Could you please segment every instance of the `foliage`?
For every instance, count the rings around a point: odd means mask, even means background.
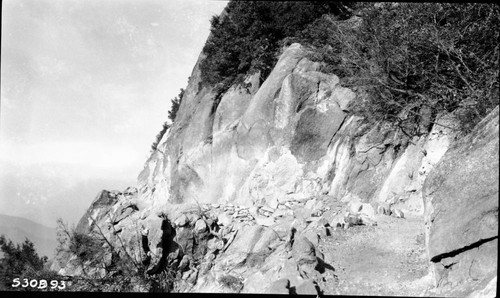
[[[74,227],[70,229],[60,218],[57,222],[58,226],[57,233],[58,246],[56,250],[58,255],[74,255],[76,258],[77,266],[81,266],[84,275],[89,275],[86,269],[94,267],[100,264],[105,264],[106,250],[104,249],[105,241],[95,233],[88,234],[77,231]]]
[[[207,56],[200,64],[202,82],[215,87],[217,94],[221,94],[234,84],[242,83],[245,75],[260,72],[262,82],[270,72],[276,60],[276,53],[280,45],[280,41],[301,31],[305,26],[324,14],[330,13],[344,18],[349,15],[349,4],[338,2],[329,2],[307,1],[296,2],[288,1],[283,2],[267,1],[233,1],[228,3],[224,13],[219,16],[214,16],[211,21],[211,34],[202,51]]]
[[[178,109],[179,109],[182,99],[184,95],[185,91],[182,87],[178,96],[171,100],[171,109],[168,113],[168,117],[171,121],[172,123],[175,121]]]
[[[171,123],[170,125],[168,121],[164,123],[161,130],[157,135],[155,141],[152,145],[151,148],[153,151],[157,150],[157,145],[158,147],[159,143],[168,129],[169,129],[174,122],[176,118],[178,109],[179,109],[185,90],[182,87],[178,96],[171,100],[171,108],[168,112],[168,118],[170,119]]]
[[[158,147],[159,143],[163,137],[166,132],[171,126],[168,122],[165,122],[162,127],[161,131],[158,133],[154,142],[151,146],[151,148],[153,151],[157,150],[157,145]]]
[[[55,272],[45,269],[44,266],[48,260],[46,256],[40,257],[36,251],[33,243],[28,238],[21,244],[15,244],[3,235],[0,235],[0,248],[3,254],[3,258],[0,261],[0,289],[5,290],[12,290],[16,289],[23,290],[33,290],[29,287],[25,288],[19,287],[14,289],[12,286],[14,278],[29,279],[27,280],[36,279],[38,280],[43,279],[50,280],[57,276]]]
[[[70,278],[68,291],[107,292],[158,291],[169,292],[173,286],[172,279],[169,275],[169,270],[161,271],[160,274],[150,276],[145,273],[147,269],[143,263],[138,260],[135,260],[129,252],[140,248],[130,247],[126,247],[118,234],[113,230],[120,245],[118,245],[107,238],[101,228],[93,220],[91,232],[81,232],[74,228],[70,228],[59,219],[58,222],[58,237],[59,245],[57,249],[59,255],[71,260],[71,256],[75,257],[74,264],[66,264],[74,267],[78,267],[82,269],[82,275]]]
[[[500,19],[499,6],[492,4],[470,3],[466,4],[448,3],[388,3],[380,4],[366,3],[357,6],[355,13],[359,16],[343,22],[332,16],[325,16],[315,21],[298,35],[294,40],[307,44],[314,50],[313,59],[326,62],[328,70],[340,76],[344,84],[355,87],[361,92],[366,94],[363,101],[354,107],[354,111],[373,121],[385,120],[394,123],[410,136],[425,133],[439,112],[454,112],[461,125],[460,130],[464,132],[470,131],[475,124],[498,104],[498,72]]]

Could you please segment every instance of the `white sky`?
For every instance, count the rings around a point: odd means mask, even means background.
[[[209,33],[210,18],[222,11],[228,1],[199,0],[3,0],[2,12],[0,143],[0,213],[25,216],[51,208],[54,214],[39,219],[47,223],[56,222],[54,216],[61,215],[75,203],[75,198],[58,199],[57,203],[50,204],[55,192],[59,193],[75,187],[85,181],[98,179],[110,181],[109,189],[119,189],[127,185],[133,185],[149,153],[150,147],[167,118],[170,100],[179,94],[179,88],[185,88],[190,74]],[[97,193],[97,183],[86,183],[85,191],[96,191],[87,201],[80,204],[86,208]],[[47,189],[47,183],[56,183],[51,194]]]

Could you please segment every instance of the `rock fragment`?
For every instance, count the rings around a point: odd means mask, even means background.
[[[351,201],[349,204],[349,211],[354,214],[355,214],[361,211],[363,207],[363,204],[360,202],[356,200],[355,201]]]
[[[182,214],[174,221],[174,225],[178,227],[183,227],[187,225],[189,221],[188,217],[184,214]]]
[[[314,283],[311,279],[308,279],[303,282],[295,288],[296,294],[301,295],[317,295],[318,293],[316,287]]]
[[[373,220],[375,217],[375,211],[372,205],[367,203],[363,203],[362,206],[360,213],[360,214],[365,216],[368,217]]]
[[[233,220],[231,216],[228,213],[224,212],[218,215],[217,221],[219,224],[220,225],[226,226],[230,226]]]
[[[267,292],[271,294],[290,294],[290,283],[289,279],[283,278],[273,282],[269,287]]]
[[[202,233],[206,231],[207,230],[207,226],[206,222],[202,219],[198,219],[195,224],[195,225],[194,229],[196,233]]]
[[[377,214],[387,215],[387,211],[383,206],[379,205],[377,208]]]
[[[293,256],[296,261],[298,265],[305,264],[312,264],[316,265],[317,260],[316,257],[315,248],[313,244],[307,237],[301,235],[297,235],[293,241],[292,252]]]
[[[268,227],[274,225],[274,218],[270,217],[260,216],[257,215],[255,218],[255,222],[259,225]]]
[[[404,218],[404,214],[403,211],[402,211],[399,209],[394,209],[392,213],[393,213],[393,215],[397,218]]]

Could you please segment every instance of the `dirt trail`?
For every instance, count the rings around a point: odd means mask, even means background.
[[[396,296],[424,296],[432,285],[432,281],[428,273],[428,260],[426,259],[424,233],[424,223],[422,218],[411,217],[403,219],[381,215],[377,215],[377,226],[355,226],[345,230],[339,228],[330,235],[322,239],[319,245],[320,251],[324,253],[326,263],[332,266],[335,271],[329,270],[325,273],[325,282],[319,285],[325,295],[373,295]]]

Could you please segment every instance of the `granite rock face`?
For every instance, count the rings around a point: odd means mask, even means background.
[[[498,223],[499,141],[498,137],[499,129],[498,106],[491,114],[478,124],[474,131],[456,143],[446,153],[427,178],[423,189],[426,206],[425,214],[427,229],[427,243],[429,258],[435,270],[435,277],[438,285],[454,287],[486,278],[492,279],[492,275],[496,275],[498,254]]]
[[[294,192],[307,173],[303,169],[306,164],[314,168],[319,159],[325,155],[332,137],[336,134],[347,115],[341,108],[356,97],[353,92],[340,86],[338,78],[331,74],[327,75],[317,71],[320,65],[305,58],[306,53],[300,45],[294,44],[285,50],[272,72],[262,86],[258,86],[258,81],[250,77],[251,88],[244,90],[234,87],[224,94],[214,113],[210,113],[208,107],[214,104],[214,95],[208,90],[191,90],[199,84],[199,70],[195,69],[178,113],[179,117],[169,132],[165,142],[158,147],[162,154],[153,154],[139,177],[139,191],[144,196],[179,204],[188,203],[236,202],[243,205],[263,199],[281,197]],[[315,176],[307,187],[308,195],[321,191]]]
[[[491,198],[498,195],[498,121],[495,115],[483,121],[474,134],[459,142],[454,139],[452,116],[437,115],[436,123],[428,134],[410,139],[405,134],[386,123],[371,124],[349,111],[351,105],[363,97],[342,86],[337,75],[320,72],[321,63],[309,60],[305,49],[300,44],[294,44],[284,50],[269,77],[260,85],[258,74],[248,77],[249,88],[234,86],[218,99],[211,88],[202,86],[198,65],[204,57],[200,56],[191,76],[174,123],[146,162],[138,178],[137,188],[119,192],[102,191],[77,226],[80,232],[91,233],[99,229],[116,246],[126,245],[132,258],[141,261],[147,254],[141,246],[141,231],[148,229],[147,240],[150,259],[149,272],[153,274],[169,266],[177,269],[181,277],[177,289],[194,292],[299,293],[313,294],[318,291],[325,271],[324,253],[318,249],[319,240],[340,227],[346,229],[353,225],[376,226],[376,213],[410,216],[426,216],[428,223],[429,262],[440,279],[456,283],[464,277],[462,267],[472,264],[474,278],[490,280],[492,251],[496,247],[498,207]],[[60,266],[66,275],[82,274],[78,266],[69,266],[72,256],[60,256]]]

